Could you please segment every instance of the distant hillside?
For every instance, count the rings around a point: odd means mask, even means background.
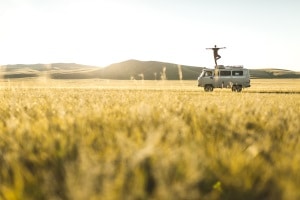
[[[251,78],[272,78],[300,78],[300,72],[290,71],[291,70],[277,69],[250,69],[250,72]]]
[[[48,76],[49,78],[60,79],[69,79],[73,78],[77,79],[88,78],[96,78],[96,76],[91,72],[99,70],[99,67],[90,66],[86,65],[82,65],[73,63],[54,63],[52,64],[36,64],[26,65],[22,64],[10,65],[1,66],[0,71],[0,78],[8,79],[17,78],[26,78],[44,76]]]
[[[196,80],[203,68],[201,67],[189,66],[163,62],[151,61],[128,60],[123,62],[112,64],[103,68],[93,66],[83,65],[72,63],[37,64],[29,65],[11,65],[1,66],[0,71],[0,78],[8,79],[17,78],[24,78],[45,77],[55,79],[88,79],[92,78],[107,79],[112,79],[127,80],[131,79],[158,80],[164,79],[171,80],[179,80],[181,75],[183,80]],[[300,78],[300,72],[296,72],[282,69],[250,69],[251,78]]]
[[[181,68],[182,75],[182,79],[187,80],[196,80],[199,75],[202,69],[202,68],[190,66],[180,65],[169,63],[160,62],[154,61],[147,61],[130,60],[119,63],[115,63],[104,68],[103,69],[100,76],[111,79],[140,79],[144,78],[146,80],[159,80],[163,78],[170,80],[179,80],[179,68]]]

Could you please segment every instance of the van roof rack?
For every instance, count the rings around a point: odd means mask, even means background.
[[[234,68],[232,69],[237,68],[243,68],[243,65],[235,65],[231,66],[227,66],[224,68]]]
[[[216,69],[225,69],[225,66],[223,65],[218,65],[217,64]]]

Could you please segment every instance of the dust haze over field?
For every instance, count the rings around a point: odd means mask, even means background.
[[[208,93],[197,87],[197,81],[143,80],[103,80],[99,79],[67,80],[44,79],[38,78],[4,79],[0,81],[0,199],[223,199],[300,199],[298,187],[300,183],[300,155],[294,152],[299,152],[300,112],[300,79],[251,79],[251,87],[237,93],[227,89],[218,89]]]

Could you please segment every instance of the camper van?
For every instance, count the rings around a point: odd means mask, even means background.
[[[212,92],[215,88],[231,88],[233,92],[241,92],[243,88],[251,87],[250,86],[250,77],[249,70],[244,68],[243,66],[227,66],[219,65],[214,69],[208,69],[204,68],[198,78],[198,86],[200,87],[204,87],[204,91],[208,92]]]

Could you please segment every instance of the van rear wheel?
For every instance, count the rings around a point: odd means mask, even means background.
[[[213,90],[213,86],[211,85],[205,85],[204,90],[206,92],[212,92]]]
[[[242,90],[242,86],[240,85],[233,85],[232,87],[232,91],[235,92],[241,92]]]

